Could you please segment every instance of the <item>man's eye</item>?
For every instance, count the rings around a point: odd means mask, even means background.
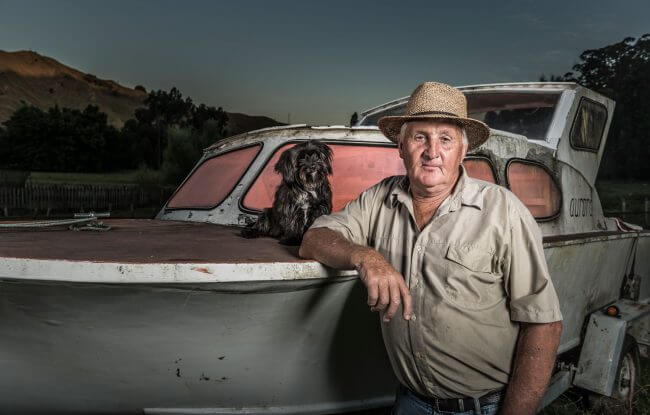
[[[424,140],[424,136],[422,135],[415,135],[413,140],[420,141]]]
[[[445,142],[449,142],[451,141],[451,137],[446,136],[442,136],[441,139],[441,141]]]

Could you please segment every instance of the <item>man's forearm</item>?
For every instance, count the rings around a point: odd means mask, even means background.
[[[562,328],[561,321],[543,324],[523,323],[519,334],[512,373],[500,415],[525,415],[534,414],[545,391],[553,369]]]
[[[385,310],[382,317],[387,323],[394,316],[399,306],[403,303],[403,318],[409,320],[412,313],[411,295],[402,275],[389,264],[381,254],[374,249],[352,243],[336,231],[326,228],[316,228],[308,230],[305,234],[298,254],[304,258],[314,259],[331,267],[339,269],[357,269],[360,279],[366,287],[368,292],[368,303],[372,311]]]
[[[364,256],[379,254],[370,248],[353,243],[337,232],[328,228],[315,228],[307,231],[304,236],[299,251],[299,256],[303,258],[314,259],[333,268],[340,269],[358,269],[362,261]]]

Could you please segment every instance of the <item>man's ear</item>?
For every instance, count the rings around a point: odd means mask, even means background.
[[[404,159],[403,148],[403,139],[400,134],[400,136],[398,136],[398,141],[397,143],[398,147],[399,155],[401,159]]]

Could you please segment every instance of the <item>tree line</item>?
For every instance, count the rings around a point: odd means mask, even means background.
[[[0,169],[10,169],[32,171],[84,172],[107,172],[124,169],[145,168],[161,170],[166,183],[176,184],[184,177],[201,155],[202,149],[225,136],[228,117],[223,109],[204,105],[195,105],[189,97],[184,98],[180,91],[174,87],[169,91],[151,91],[144,102],[144,107],[136,110],[134,116],[118,129],[108,123],[107,115],[99,110],[98,106],[90,105],[82,110],[54,107],[44,111],[32,105],[24,105],[15,111],[0,129]]]
[[[596,49],[585,50],[579,57],[580,61],[572,67],[572,71],[559,76],[551,75],[549,80],[575,82],[617,101],[599,172],[599,179],[626,179],[646,181],[650,179],[650,122],[650,34],[646,34],[638,38],[628,37],[619,42]],[[547,81],[543,74],[540,80]]]
[[[83,110],[55,107],[45,111],[30,105],[21,106],[0,128],[0,168],[33,171],[88,172],[106,172],[123,169],[145,168],[162,170],[165,182],[176,184],[184,177],[200,156],[203,148],[225,136],[228,118],[223,109],[204,105],[195,105],[189,97],[184,98],[179,89],[173,88],[169,91],[151,91],[144,102],[144,107],[136,110],[133,118],[128,120],[120,130],[110,125],[105,114],[97,106],[89,105]],[[599,179],[623,179],[646,180],[650,179],[650,144],[650,33],[637,38],[627,37],[620,42],[597,49],[586,50],[580,56],[572,71],[560,76],[551,75],[549,80],[576,82],[615,100],[616,106],[599,174]],[[543,74],[540,80],[547,81]]]

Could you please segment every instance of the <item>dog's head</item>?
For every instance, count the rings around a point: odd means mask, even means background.
[[[297,145],[283,152],[275,166],[275,171],[281,174],[284,181],[290,184],[297,183],[307,190],[315,189],[320,184],[327,180],[327,176],[332,174],[332,153],[330,148],[326,144],[316,141],[308,141]]]

